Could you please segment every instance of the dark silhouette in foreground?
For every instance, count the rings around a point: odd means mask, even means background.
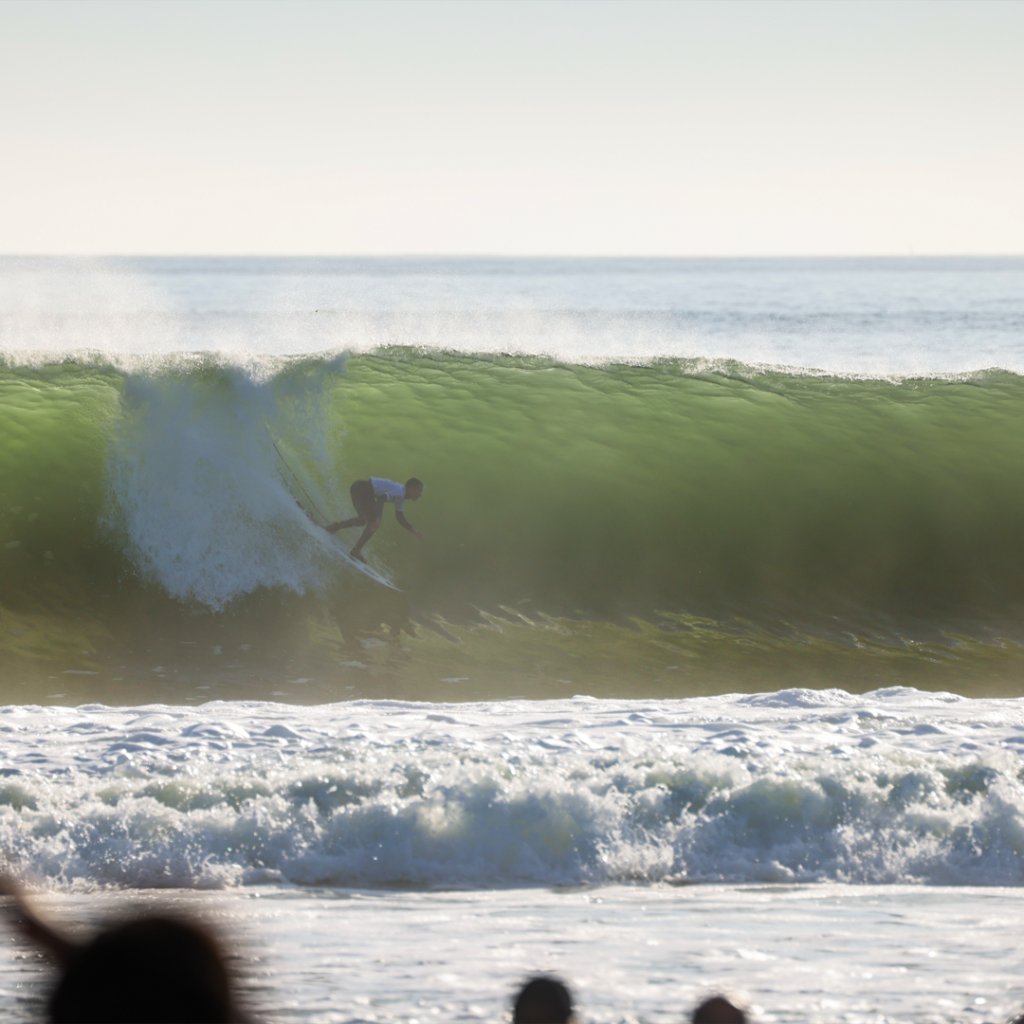
[[[694,1011],[692,1017],[693,1024],[746,1024],[746,1016],[744,1012],[723,996],[718,995],[710,998],[701,1003]]]
[[[9,896],[7,909],[19,931],[57,961],[61,975],[47,1003],[48,1018],[57,1024],[100,1024],[148,1024],[242,1022],[246,1019],[237,1006],[223,952],[214,936],[199,923],[175,915],[155,914],[135,917],[104,929],[89,942],[79,943],[71,940],[37,917],[15,881],[0,875],[0,895]]]
[[[513,1024],[567,1024],[573,1012],[571,995],[567,987],[560,979],[549,976],[539,976],[528,980],[521,990],[514,1004]]]

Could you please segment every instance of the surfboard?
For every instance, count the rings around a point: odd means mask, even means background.
[[[382,574],[368,564],[352,557],[336,534],[326,534],[335,546],[339,554],[348,565],[373,580],[400,593],[401,589],[396,586]],[[303,506],[299,502],[300,509]]]
[[[322,529],[337,553],[347,565],[376,582],[398,592],[402,591],[381,573],[368,564],[352,557],[336,534],[328,533],[325,528],[331,521],[320,511],[308,490],[283,455],[278,445],[271,435],[270,440],[283,468],[282,479],[298,506],[312,523]]]

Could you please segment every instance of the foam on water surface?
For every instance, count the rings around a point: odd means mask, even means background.
[[[1023,896],[1020,889],[826,885],[671,886],[385,893],[350,889],[308,891],[264,888],[203,898],[176,891],[140,898],[52,895],[40,899],[42,909],[71,927],[87,928],[129,906],[196,910],[236,944],[249,1002],[264,1021],[324,1024],[508,1021],[508,1009],[523,978],[538,971],[555,972],[568,981],[581,1017],[596,1024],[678,1024],[706,994],[724,990],[743,1003],[762,1024],[906,1022],[910,1024],[999,1024],[1018,1015],[1024,1002],[1017,941]],[[32,999],[44,990],[47,965],[34,956],[0,957],[0,1012],[13,1024],[39,1019]]]
[[[0,716],[4,756],[0,794],[0,843],[10,856],[57,886],[208,887],[280,883],[308,886],[469,887],[669,882],[841,882],[1016,885],[1024,879],[1024,703],[1014,700],[978,700],[895,688],[860,697],[832,690],[660,701],[574,700],[447,705],[365,701],[306,708],[249,702],[215,703],[196,708],[7,707]]]

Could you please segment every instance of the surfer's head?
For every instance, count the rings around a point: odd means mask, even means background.
[[[405,485],[405,495],[406,499],[415,501],[422,495],[424,487],[423,483],[417,478],[409,478]]]

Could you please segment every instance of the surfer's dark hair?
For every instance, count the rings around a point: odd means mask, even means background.
[[[408,479],[405,485],[407,491],[411,488],[417,488],[422,490],[424,486],[421,480],[414,477]]]

